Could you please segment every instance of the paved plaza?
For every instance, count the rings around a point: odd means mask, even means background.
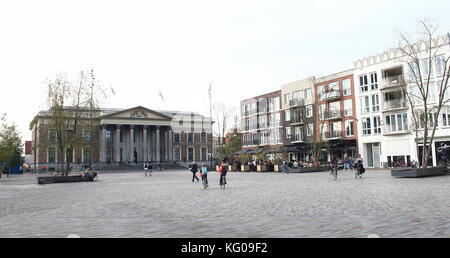
[[[152,177],[145,178],[143,173],[131,172],[102,173],[99,182],[37,185],[35,177],[0,178],[0,237],[65,237],[74,234],[84,237],[220,237],[253,237],[257,238],[274,237],[356,237],[365,238],[373,234],[383,237],[450,237],[450,176],[415,179],[392,178],[389,171],[368,171],[363,179],[356,181],[352,172],[341,172],[337,181],[332,180],[328,172],[303,174],[256,173],[229,173],[227,189],[223,191],[219,189],[217,172],[209,173],[210,190],[203,190],[200,183],[192,183],[190,171],[172,171],[154,172]]]

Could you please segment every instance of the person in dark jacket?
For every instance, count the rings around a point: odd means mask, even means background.
[[[195,162],[194,160],[193,163],[193,164],[190,170],[191,171],[193,175],[192,180],[193,183],[196,178],[197,182],[199,182],[199,178],[196,175],[196,174],[198,171],[198,166]]]

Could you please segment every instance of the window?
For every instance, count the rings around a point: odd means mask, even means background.
[[[325,97],[325,90],[324,86],[318,86],[317,88],[317,92],[319,100],[321,100],[325,99],[326,95]]]
[[[422,60],[421,61],[421,68],[423,72],[423,76],[425,80],[429,77],[427,76],[433,77],[432,63],[429,58],[427,58]]]
[[[124,142],[123,141],[123,132],[121,129],[120,134],[120,143]]]
[[[407,115],[406,113],[402,113],[400,114],[394,114],[385,116],[385,131],[388,133],[403,131],[407,131],[408,129],[407,119]]]
[[[416,62],[415,62],[408,64],[408,78],[410,81],[414,81],[419,78],[419,71],[418,66]]]
[[[314,132],[314,125],[312,124],[308,124],[307,134],[306,132],[307,136],[312,136]]]
[[[364,75],[359,77],[360,85],[360,92],[367,92],[368,90],[368,80],[367,75]]]
[[[278,144],[282,143],[281,138],[281,134],[279,129],[275,129],[271,131],[270,138],[270,144]]]
[[[371,132],[371,119],[369,118],[364,118],[362,121],[363,134],[364,136],[369,135],[373,134]]]
[[[201,148],[201,160],[206,161],[207,159],[207,148]]]
[[[375,72],[370,74],[371,82],[371,90],[375,90],[378,89],[378,80],[377,73]]]
[[[341,117],[340,110],[340,102],[338,101],[334,102],[329,103],[329,112],[328,117],[332,118]]]
[[[55,163],[56,161],[56,149],[55,147],[51,147],[49,148],[48,149],[48,163]]]
[[[174,133],[174,142],[176,143],[180,143],[180,133]]]
[[[292,99],[294,100],[298,100],[302,97],[300,95],[301,91],[295,91],[297,92],[293,92],[292,95]]]
[[[372,111],[375,112],[379,112],[380,110],[379,99],[379,95],[377,94],[371,96],[372,100]]]
[[[201,135],[201,143],[206,143],[207,141],[207,134],[204,132],[202,132]]]
[[[445,67],[445,58],[442,54],[441,56],[437,56],[435,61],[436,63],[436,75],[439,77],[443,75]]]
[[[299,109],[295,109],[294,111],[293,109],[292,115],[293,115],[292,119],[292,123],[298,123],[302,122],[301,110]]]
[[[349,137],[354,136],[354,125],[353,120],[349,120],[345,121],[345,127],[346,137]]]
[[[435,103],[437,100],[437,87],[436,83],[432,83],[430,82],[428,86],[429,86],[428,99],[428,103]],[[424,86],[426,86],[425,84]]]
[[[49,143],[56,143],[57,141],[57,131],[54,129],[49,129],[48,134]]]
[[[110,130],[106,130],[106,141],[108,142],[112,142],[112,131]]]
[[[302,141],[303,139],[303,131],[301,127],[295,127],[294,136],[294,141]]]
[[[320,130],[321,138],[324,139],[326,138],[326,136],[328,129],[328,125],[324,123],[323,122],[320,126]]]
[[[351,80],[349,79],[345,79],[347,80],[343,80],[342,83],[343,92],[343,96],[347,96],[351,95]]]
[[[321,104],[319,107],[319,118],[322,120],[326,119],[325,118],[325,112],[326,106],[325,104]]]
[[[344,100],[344,115],[347,116],[352,116],[353,112],[352,108],[353,108],[352,104],[352,100],[350,99],[346,100]]]
[[[81,151],[83,152],[82,162],[85,163],[90,163],[91,161],[90,157],[91,152],[89,148],[85,148]]]
[[[194,161],[194,149],[192,148],[188,148],[188,161]]]
[[[91,141],[92,139],[91,131],[89,130],[83,129],[82,132],[82,137],[84,142],[86,142],[86,143]]]
[[[280,110],[280,97],[276,97],[272,99],[273,107],[273,112],[276,112]]]
[[[284,97],[284,101],[286,106],[290,106],[291,94],[289,93],[290,94],[285,94]]]
[[[360,100],[361,110],[361,114],[366,114],[370,113],[370,97],[368,96],[363,96],[365,97],[361,97]]]
[[[111,163],[112,161],[112,150],[111,148],[107,148],[106,151],[106,161],[107,163]],[[136,152],[136,149],[135,150]]]
[[[263,129],[267,128],[267,116],[263,115],[265,116],[260,116],[258,117],[258,121],[259,127],[257,128]]]
[[[444,110],[442,114],[442,126],[446,127],[450,126],[450,114],[449,110]]]
[[[174,151],[174,155],[175,161],[181,161],[181,152],[180,148],[175,148]]]
[[[188,143],[193,143],[193,133],[188,133]]]
[[[286,127],[285,130],[287,140],[288,139],[292,138],[291,137],[291,128],[290,127]]]
[[[305,100],[311,100],[312,98],[312,91],[309,87],[308,89],[305,89],[304,92],[304,96]]]
[[[290,110],[285,110],[285,121],[287,122],[291,121]]]
[[[313,106],[311,105],[309,105],[305,107],[306,111],[306,117],[308,118],[313,117]]]
[[[380,118],[379,116],[375,116],[374,118],[373,116],[374,133],[376,135],[381,134],[381,127]]]
[[[267,101],[266,99],[262,99],[258,101],[258,113],[266,113],[267,111]],[[269,104],[269,112],[270,110],[270,102]],[[271,102],[271,100],[268,101]]]

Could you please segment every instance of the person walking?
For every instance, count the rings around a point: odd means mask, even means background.
[[[196,175],[196,174],[198,171],[198,166],[194,160],[193,163],[193,164],[190,170],[191,171],[193,175],[192,180],[193,183],[196,178],[197,182],[199,182],[199,178]]]
[[[144,166],[145,177],[147,177],[148,169],[148,165],[145,161]]]
[[[152,176],[152,163],[150,162],[148,162],[148,168],[149,176]]]
[[[220,177],[219,184],[221,189],[225,190],[226,180],[226,176],[228,171],[228,167],[226,163],[224,162],[223,162],[219,169]]]

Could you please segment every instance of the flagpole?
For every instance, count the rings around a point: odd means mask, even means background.
[[[212,128],[213,121],[212,116],[212,86],[210,81],[209,92],[210,110],[210,120],[211,132],[212,140],[210,160],[210,165],[213,169],[214,167],[212,163],[213,163],[213,156],[214,140]]]

